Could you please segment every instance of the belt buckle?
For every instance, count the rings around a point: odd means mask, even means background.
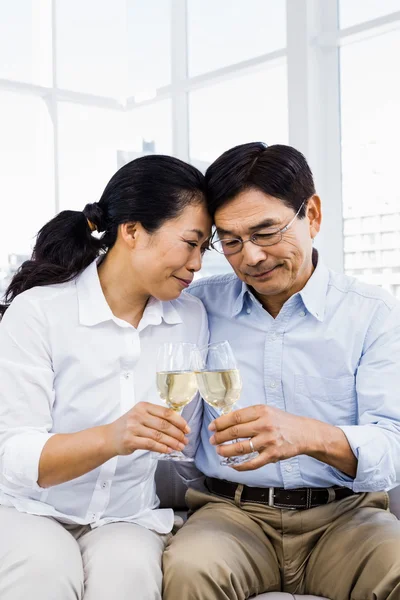
[[[275,503],[274,498],[275,498],[274,487],[269,487],[268,490],[268,506],[273,507],[274,507]]]

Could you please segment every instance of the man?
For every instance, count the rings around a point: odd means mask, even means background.
[[[312,174],[303,154],[288,146],[249,143],[227,151],[208,169],[209,207],[217,228],[212,247],[224,253],[235,273],[196,282],[190,290],[205,303],[209,315],[211,342],[228,339],[234,349],[244,385],[236,411],[222,417],[206,404],[196,465],[206,475],[204,489],[190,489],[186,497],[193,515],[173,539],[164,556],[165,600],[241,600],[262,592],[278,590],[319,595],[336,600],[398,600],[400,596],[400,524],[388,510],[387,492],[400,479],[400,305],[388,293],[327,269],[312,246],[321,224],[321,202],[315,191]],[[220,457],[246,454],[256,450],[256,457],[234,468],[219,466]]]

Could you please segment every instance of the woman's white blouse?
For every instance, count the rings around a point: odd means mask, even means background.
[[[68,523],[89,524],[93,527],[116,521],[133,522],[161,533],[170,532],[173,522],[173,512],[169,509],[158,509],[154,478],[157,462],[148,451],[135,451],[132,455],[113,458],[100,467],[71,481],[45,489],[37,485],[39,460],[44,445],[54,433],[71,433],[112,422],[141,401],[160,403],[155,383],[157,349],[165,341],[183,341],[205,345],[208,338],[207,318],[202,302],[187,293],[170,303],[150,299],[137,329],[112,314],[103,294],[95,261],[79,276],[69,283],[34,288],[17,296],[0,322],[0,504],[33,514],[51,516]],[[185,410],[188,421],[202,408],[195,399]]]

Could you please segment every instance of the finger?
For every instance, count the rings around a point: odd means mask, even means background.
[[[222,431],[230,427],[257,420],[259,418],[260,414],[257,406],[252,406],[246,408],[237,410],[229,413],[229,414],[219,417],[210,423],[209,427],[208,427],[210,431]]]
[[[146,403],[147,412],[151,415],[155,416],[167,421],[185,433],[190,433],[190,428],[185,420],[177,413],[170,408],[163,407],[155,404]]]
[[[142,423],[145,427],[155,430],[159,431],[187,445],[188,441],[189,440],[185,437],[185,433],[180,429],[166,420],[161,418],[152,416],[147,414]]]
[[[221,445],[216,448],[218,454],[223,457],[229,457],[238,456],[246,454],[249,454],[253,452],[250,447],[248,440],[240,440],[235,443],[230,443]],[[254,440],[253,442],[254,447],[256,447]]]
[[[157,443],[175,450],[179,450],[182,451],[185,447],[186,444],[180,441],[175,438],[170,436],[163,432],[158,430],[142,426],[138,430],[135,437],[147,439],[151,440]]]
[[[234,425],[222,431],[219,431],[213,434],[210,439],[210,443],[213,445],[221,444],[228,441],[235,440],[239,438],[252,438],[258,434],[256,425],[257,421],[252,421],[252,422],[241,424],[243,425]]]
[[[268,461],[264,454],[260,454],[255,458],[244,462],[238,465],[232,465],[232,469],[233,468],[238,471],[249,471],[258,469],[263,466],[272,462],[276,461]]]
[[[238,471],[246,471],[258,469],[268,464],[274,464],[279,460],[275,454],[272,454],[266,450],[259,453],[256,457],[250,460],[244,462],[239,465],[235,465],[234,468]]]

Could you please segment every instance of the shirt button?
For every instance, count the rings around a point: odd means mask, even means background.
[[[302,311],[298,314],[302,317],[306,316],[306,312],[304,311]]]
[[[293,468],[291,464],[287,464],[286,466],[285,464],[285,471],[287,472],[291,472]]]
[[[107,487],[108,485],[108,483],[107,482],[103,482],[101,485],[101,486],[103,489]]]
[[[246,311],[247,314],[250,314],[251,313],[251,309],[249,307]]]
[[[130,378],[130,374],[129,372],[125,372],[123,375],[123,376],[125,379],[129,379]]]
[[[271,381],[270,386],[271,388],[275,388],[277,384],[276,383],[275,381]]]
[[[274,333],[271,335],[271,340],[274,341],[276,341],[278,336],[276,335],[278,334]]]

